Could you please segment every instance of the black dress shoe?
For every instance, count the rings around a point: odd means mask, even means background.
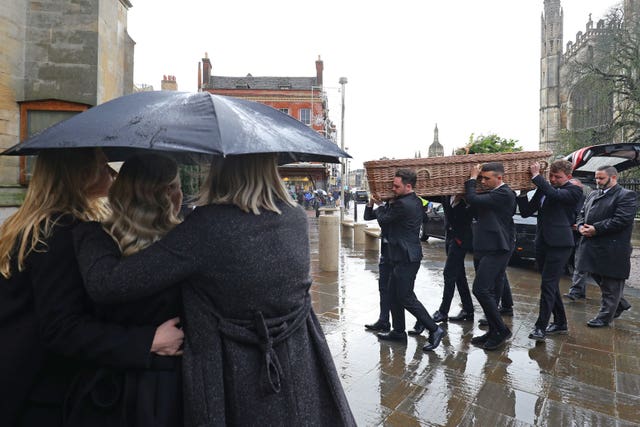
[[[573,301],[576,301],[580,299],[584,299],[586,298],[585,295],[581,295],[570,293],[566,293],[568,294],[564,294],[563,296]]]
[[[482,345],[488,341],[490,335],[488,331],[487,333],[486,333],[482,335],[473,337],[471,340],[471,344],[476,345]]]
[[[503,316],[513,316],[514,312],[512,307],[507,308],[503,307],[499,307],[499,313]]]
[[[381,332],[377,333],[377,337],[381,340],[387,341],[406,342],[407,338],[407,336],[405,332],[400,332],[392,330],[388,332]]]
[[[366,324],[364,325],[367,330],[381,332],[388,332],[390,329],[390,325],[388,322],[384,322],[379,320],[378,321],[372,324]]]
[[[566,324],[564,325],[560,325],[553,323],[551,323],[546,329],[546,331],[545,331],[547,335],[562,334],[567,334],[568,332],[568,328]]]
[[[423,347],[423,351],[432,351],[438,347],[442,339],[446,334],[445,330],[441,327],[439,325],[436,331],[430,333],[428,340],[429,344],[428,344]]]
[[[413,328],[413,329],[408,331],[408,334],[414,336],[420,335],[425,330],[425,326],[421,323],[418,321],[417,321]]]
[[[441,322],[447,321],[448,317],[446,314],[442,314],[440,311],[436,311],[433,315],[433,320],[438,323]]]
[[[528,337],[536,341],[545,341],[546,336],[545,331],[540,328],[536,327],[529,335]]]
[[[503,345],[512,335],[511,331],[507,328],[504,332],[496,333],[492,334],[482,347],[486,350],[494,350]]]
[[[479,319],[478,324],[480,326],[488,326],[488,321],[484,317]]]
[[[590,320],[587,323],[588,326],[591,327],[595,328],[604,327],[608,326],[608,322],[603,321],[602,319],[595,318]]]
[[[460,321],[473,321],[474,319],[474,313],[472,312],[467,312],[461,309],[460,313],[454,316],[449,317],[449,321],[455,321],[453,322]]]
[[[623,312],[630,309],[631,307],[631,305],[627,305],[626,307],[623,307],[619,304],[613,317],[615,319],[620,317]]]

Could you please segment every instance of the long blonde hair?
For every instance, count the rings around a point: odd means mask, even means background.
[[[212,162],[209,174],[198,201],[198,205],[213,204],[232,204],[244,211],[259,215],[261,209],[274,212],[281,213],[276,204],[278,200],[291,206],[295,206],[278,172],[277,163],[277,154],[252,154],[214,158]]]
[[[116,180],[109,191],[109,201],[112,212],[111,216],[105,221],[105,227],[119,245],[124,256],[130,255],[150,245],[161,238],[181,221],[177,216],[168,190],[170,185],[178,179],[178,168],[176,162],[169,158],[155,153],[148,153],[131,157],[123,165]]]
[[[19,209],[0,226],[0,273],[6,278],[11,277],[11,262],[13,257],[17,257],[18,272],[24,270],[26,257],[33,251],[45,249],[36,249],[39,244],[45,244],[45,240],[50,237],[56,221],[55,214],[68,214],[80,220],[101,220],[106,212],[104,204],[99,200],[88,197],[88,191],[97,181],[105,164],[100,164],[103,156],[98,148],[79,148],[75,149],[42,151],[37,157],[28,189],[23,203]]]

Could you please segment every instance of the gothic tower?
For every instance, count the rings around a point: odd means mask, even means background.
[[[439,133],[437,125],[437,123],[434,130],[434,139],[433,143],[429,146],[428,153],[428,157],[435,157],[444,156],[444,149],[442,145],[440,144],[439,139]]]
[[[560,88],[560,70],[563,48],[563,12],[561,7],[560,0],[544,0],[544,12],[541,19],[541,71],[540,94],[540,150],[552,150],[558,143],[560,138],[559,131],[562,127],[561,122],[562,118],[561,111]]]

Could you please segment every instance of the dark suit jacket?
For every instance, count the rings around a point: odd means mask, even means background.
[[[386,263],[390,262],[388,248],[388,228],[386,224],[381,224],[378,220],[378,224],[380,227],[380,235],[381,239],[380,250],[380,263]],[[376,212],[379,208],[375,209],[367,204],[365,208],[364,215],[364,219],[367,221],[373,220],[377,220]],[[389,204],[387,201],[384,205],[387,209]]]
[[[419,262],[422,258],[422,249],[419,237],[420,227],[422,223],[423,213],[422,202],[414,192],[397,198],[393,202],[377,208],[374,212],[379,224],[384,231],[386,227],[386,238],[388,242],[388,248],[390,261],[395,262]]]
[[[538,187],[530,201],[526,196],[516,198],[522,217],[529,217],[537,211],[536,245],[543,243],[552,247],[573,247],[575,243],[572,227],[576,218],[576,208],[584,194],[578,186],[568,182],[561,187],[555,188],[540,175],[533,179],[534,184]],[[543,195],[545,200],[541,203]]]
[[[0,340],[2,347],[0,354],[0,425],[12,426],[22,410],[27,399],[61,406],[69,384],[84,361],[92,360],[101,364],[122,367],[146,367],[150,359],[149,351],[155,332],[155,326],[148,326],[129,328],[101,322],[89,315],[92,306],[84,290],[73,249],[71,229],[76,222],[69,217],[62,217],[54,228],[52,235],[39,250],[28,255],[25,270],[19,272],[16,265],[12,266],[12,275],[8,280],[0,275]],[[49,420],[46,425],[55,425],[57,420]]]
[[[515,246],[515,226],[513,221],[516,205],[516,196],[509,186],[505,184],[493,190],[483,193],[476,193],[476,179],[470,179],[465,182],[466,199],[470,206],[475,209],[477,220],[473,227],[473,251],[512,251]]]
[[[473,244],[472,223],[474,214],[472,209],[464,200],[460,200],[454,207],[451,206],[450,197],[445,197],[442,203],[445,215],[445,233],[447,242],[454,241],[461,247],[469,251],[473,249]]]
[[[601,196],[597,190],[589,194],[579,215],[577,221],[578,226],[585,224],[593,225],[596,230],[596,235],[590,238],[582,236],[576,254],[578,270],[618,279],[625,279],[629,277],[630,267],[630,258],[632,247],[630,242],[637,205],[636,193],[616,185]]]

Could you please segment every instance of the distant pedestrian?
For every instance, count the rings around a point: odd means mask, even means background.
[[[569,182],[572,171],[572,163],[565,160],[556,160],[550,165],[548,182],[540,173],[540,165],[537,161],[530,166],[533,183],[538,187],[530,201],[526,194],[516,199],[523,219],[537,213],[535,248],[537,266],[541,273],[541,284],[539,314],[534,327],[528,338],[538,341],[544,341],[547,334],[566,334],[568,330],[567,320],[559,288],[559,283],[575,244],[572,228],[575,221],[576,208],[582,196],[582,190]],[[553,313],[553,323],[548,323]]]
[[[382,207],[376,210],[376,216],[380,224],[386,224],[388,228],[387,236],[389,257],[391,265],[389,288],[391,293],[392,331],[378,333],[379,339],[393,341],[406,341],[405,322],[405,309],[417,318],[425,329],[429,330],[428,344],[423,347],[424,352],[434,350],[440,343],[445,334],[444,330],[435,323],[425,308],[417,298],[414,292],[414,284],[423,254],[419,236],[419,232],[423,213],[421,201],[415,193],[414,189],[417,179],[416,173],[408,169],[400,169],[396,172],[393,182],[393,191],[395,196],[386,207]]]
[[[597,168],[595,175],[598,191],[593,191],[587,198],[577,220],[578,231],[582,234],[577,254],[577,269],[590,273],[600,288],[602,296],[600,309],[596,317],[586,322],[589,327],[604,327],[631,307],[623,296],[625,282],[630,272],[631,238],[637,207],[636,193],[623,188],[617,183],[618,173],[614,166],[602,166]]]
[[[465,182],[466,200],[477,213],[477,221],[473,228],[474,265],[476,269],[476,276],[473,283],[473,293],[482,307],[490,330],[486,334],[474,337],[471,342],[475,345],[481,345],[484,349],[495,350],[513,335],[501,318],[495,295],[501,295],[504,287],[506,266],[515,247],[515,226],[513,221],[516,205],[516,195],[503,180],[504,170],[503,163],[491,162],[471,168],[470,179]],[[481,180],[481,185],[487,192],[476,193],[476,181]]]

